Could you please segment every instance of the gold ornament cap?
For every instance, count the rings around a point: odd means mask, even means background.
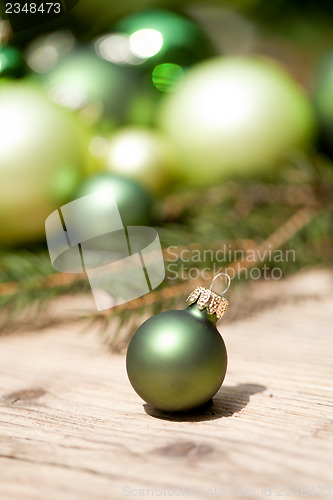
[[[228,306],[228,301],[222,296],[227,292],[230,287],[231,283],[231,279],[229,275],[225,273],[219,273],[214,277],[212,281],[209,289],[204,287],[197,287],[189,296],[186,300],[190,305],[196,303],[200,310],[206,309],[209,314],[216,314],[217,319],[220,319],[224,314]],[[227,285],[221,294],[218,294],[212,290],[213,285],[216,279],[221,276],[226,276],[228,281]]]

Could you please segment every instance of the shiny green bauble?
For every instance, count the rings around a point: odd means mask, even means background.
[[[218,391],[225,377],[227,366],[227,354],[224,342],[215,326],[214,321],[205,310],[200,311],[195,304],[182,311],[174,310],[161,313],[149,319],[141,325],[134,335],[128,347],[126,362],[128,377],[134,389],[141,398],[152,406],[160,410],[173,412],[190,410],[198,407],[208,402]]]
[[[95,44],[96,51],[102,58],[120,65],[134,68],[138,74],[142,75],[147,88],[151,88],[158,95],[157,89],[162,92],[172,92],[182,84],[185,70],[193,64],[210,56],[214,53],[212,46],[205,34],[195,22],[183,15],[163,9],[151,9],[139,12],[135,12],[124,18],[112,27],[112,32],[103,35]]]
[[[122,221],[125,226],[143,225],[149,225],[152,221],[153,200],[149,192],[137,182],[123,176],[106,173],[100,173],[90,178],[86,179],[75,193],[75,198],[79,198],[96,192],[100,193],[100,197],[98,205],[94,204],[85,206],[86,214],[80,214],[80,222],[84,224],[89,220],[93,221],[95,226],[101,224],[101,234],[103,234],[103,228],[108,227],[104,219],[113,205],[110,196],[116,199],[117,205]]]
[[[86,138],[81,128],[74,118],[62,109],[51,103],[42,95],[41,91],[22,82],[13,82],[0,84],[0,244],[17,245],[44,239],[45,235],[45,221],[48,215],[69,199],[84,173],[87,165],[87,145]]]
[[[157,131],[142,127],[125,127],[118,130],[110,139],[106,156],[106,161],[107,169],[111,172],[125,176],[138,181],[150,191],[156,193],[164,190],[170,177],[170,171],[175,170],[176,158],[169,142],[164,135]]]
[[[22,77],[25,72],[25,62],[20,50],[14,47],[10,46],[5,46],[1,48],[1,43],[0,46],[0,77]]]
[[[164,98],[158,114],[158,122],[179,149],[183,163],[179,172],[186,181],[195,185],[212,184],[232,175],[249,175],[265,173],[277,166],[293,151],[309,147],[315,131],[314,113],[305,93],[280,66],[270,60],[257,57],[226,57],[211,59],[199,64],[188,72],[184,83],[180,89]]]
[[[129,45],[131,53],[139,59],[135,63],[141,63],[147,66],[151,65],[155,66],[162,63],[174,63],[186,67],[212,54],[212,47],[205,34],[196,23],[187,17],[178,13],[162,9],[149,9],[129,15],[116,24],[115,29],[116,32],[128,35],[129,39]]]

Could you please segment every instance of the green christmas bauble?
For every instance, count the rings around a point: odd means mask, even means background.
[[[23,244],[41,239],[45,236],[44,227],[47,216],[62,204],[67,201],[83,176],[87,165],[87,145],[85,136],[75,119],[63,110],[48,101],[39,90],[24,83],[9,82],[0,84],[0,242],[6,244]]]
[[[136,62],[154,66],[163,62],[168,63],[174,63],[186,67],[191,65],[198,61],[203,59],[212,53],[212,47],[206,36],[199,26],[193,21],[187,17],[178,13],[162,9],[152,9],[134,13],[122,19],[114,28],[117,33],[123,33],[129,37],[129,45],[131,54],[138,59]]]
[[[333,152],[333,73],[333,48],[324,55],[319,64],[316,77],[314,95],[314,101],[317,113],[324,137],[326,143],[331,152]]]
[[[292,151],[308,146],[314,134],[315,124],[312,108],[304,92],[283,69],[270,60],[252,57],[226,57],[217,58],[201,63],[189,71],[182,87],[172,94],[164,98],[158,114],[158,122],[179,149],[183,161],[180,173],[187,182],[197,185],[211,184],[231,175],[249,175],[263,172],[274,167]]]
[[[71,110],[77,110],[86,123],[93,126],[107,120],[108,129],[126,120],[128,107],[131,101],[131,97],[135,89],[135,81],[132,74],[128,75],[128,71],[98,57],[92,49],[81,47],[73,50],[59,61],[53,69],[41,76],[41,80],[52,100],[61,105]]]
[[[160,132],[146,128],[140,127],[126,127],[117,131],[111,138],[109,142],[106,158],[107,169],[111,172],[119,174],[133,179],[139,182],[150,191],[156,193],[161,191],[165,188],[170,177],[170,172],[175,170],[176,159],[169,142]]]
[[[215,322],[205,309],[201,311],[196,303],[183,310],[174,310],[161,313],[149,319],[141,325],[131,340],[128,348],[126,362],[128,377],[134,389],[142,399],[157,409],[164,411],[185,411],[193,409],[207,403],[218,391],[225,377],[227,366],[227,353],[223,339],[215,326]]]
[[[25,72],[25,62],[20,50],[16,48],[11,46],[7,46],[1,47],[0,43],[0,77],[22,77]]]
[[[152,222],[152,215],[153,201],[149,192],[137,182],[123,176],[106,173],[101,173],[85,180],[75,194],[75,198],[79,198],[97,192],[101,194],[99,203],[85,206],[86,214],[80,214],[80,221],[85,224],[87,219],[92,220],[95,226],[101,224],[101,234],[103,234],[103,229],[109,225],[105,223],[105,216],[113,205],[110,199],[110,195],[116,199],[117,205],[122,221],[125,226],[148,225]]]
[[[161,9],[152,9],[130,14],[124,18],[113,27],[113,32],[105,35],[96,42],[96,50],[100,56],[117,64],[135,67],[138,72],[142,72],[146,76],[145,80],[150,86],[164,92],[172,92],[183,83],[184,70],[201,60],[212,55],[213,51],[212,45],[204,33],[196,23],[181,14]]]

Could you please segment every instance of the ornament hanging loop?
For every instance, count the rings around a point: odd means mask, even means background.
[[[196,303],[200,311],[201,310],[206,309],[209,315],[216,314],[217,319],[221,318],[225,312],[228,306],[228,302],[223,296],[228,290],[230,286],[231,282],[230,276],[226,273],[221,272],[214,277],[211,283],[210,288],[198,287],[193,291],[187,299],[190,305]],[[216,279],[221,276],[225,276],[228,280],[228,284],[221,294],[218,294],[212,290],[213,285]]]
[[[231,279],[229,275],[227,273],[221,272],[214,276],[214,277],[210,285],[210,288],[209,288],[212,292],[212,290],[215,280],[221,276],[223,276],[227,277],[227,285],[225,289],[220,293],[218,295],[222,296],[229,290],[231,283]]]

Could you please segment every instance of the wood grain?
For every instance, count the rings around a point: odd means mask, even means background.
[[[12,335],[0,338],[0,500],[99,500],[141,497],[230,498],[249,496],[259,498],[298,497],[330,497],[328,487],[333,487],[333,339],[332,280],[325,273],[325,284],[320,285],[320,277],[315,279],[316,289],[326,291],[315,297],[306,297],[265,311],[249,319],[219,325],[229,353],[229,368],[225,382],[211,404],[197,412],[175,416],[162,414],[142,402],[132,389],[127,379],[124,355],[110,354],[94,331],[82,334],[83,323],[75,323],[43,331]],[[280,286],[288,290],[288,283],[275,284],[275,291]]]

